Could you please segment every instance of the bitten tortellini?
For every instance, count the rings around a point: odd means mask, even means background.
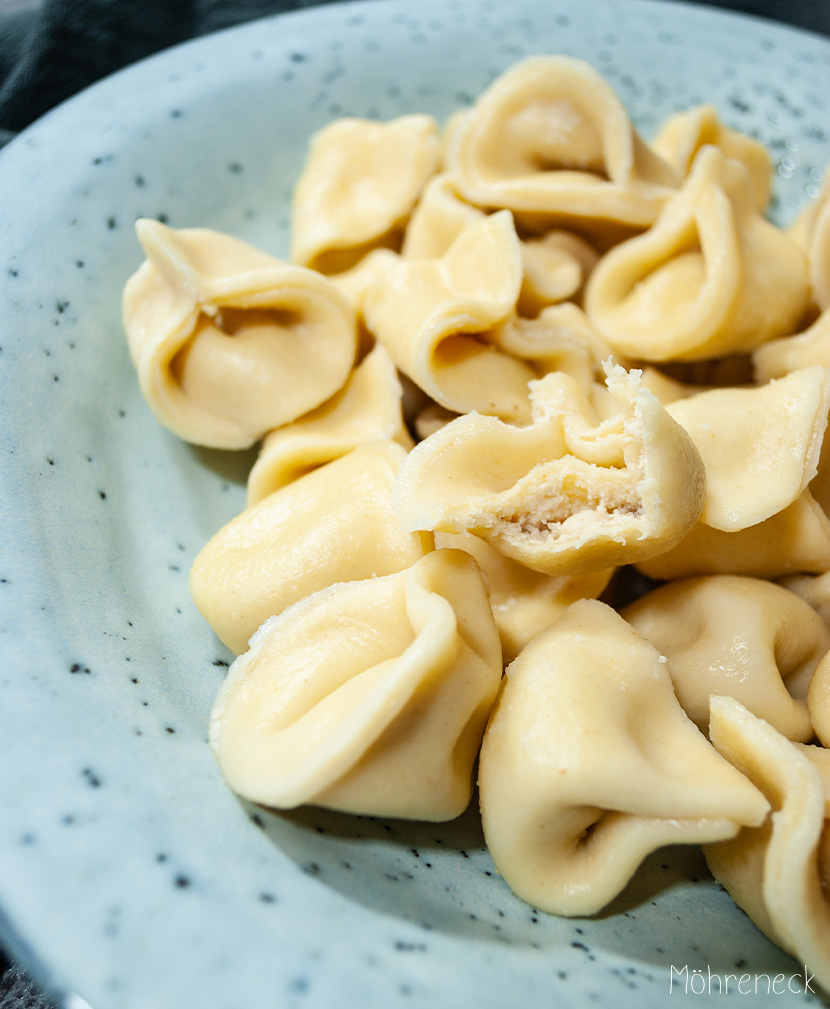
[[[650,142],[635,129],[619,97],[596,69],[573,57],[538,55],[514,65],[443,126],[420,111],[383,122],[344,117],[316,132],[294,194],[289,263],[219,231],[137,222],[146,258],[123,292],[124,324],[141,391],[160,422],[186,441],[220,449],[260,448],[248,480],[247,503],[197,554],[189,577],[193,599],[215,634],[237,655],[213,709],[209,739],[226,782],[249,800],[282,809],[310,803],[353,813],[436,820],[456,817],[470,802],[476,758],[484,835],[502,879],[535,907],[563,915],[594,915],[620,893],[645,855],[664,844],[703,842],[713,871],[762,929],[830,984],[826,943],[830,718],[830,193],[827,183],[786,228],[770,222],[772,162],[760,142],[736,132],[712,105],[671,115]]]
[[[473,533],[515,560],[546,574],[583,574],[634,561],[665,551],[680,541],[696,523],[703,507],[705,479],[702,461],[687,434],[639,383],[637,373],[626,373],[619,367],[608,372],[608,389],[617,404],[617,412],[602,422],[596,415],[586,395],[569,375],[559,371],[531,384],[533,423],[521,428],[473,413],[453,421],[415,447],[402,465],[394,490],[395,511],[406,529]]]

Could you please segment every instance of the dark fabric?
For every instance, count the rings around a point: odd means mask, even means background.
[[[0,1],[0,145],[55,105],[99,79],[150,54],[190,38],[258,17],[314,5],[321,0],[131,0],[43,0],[41,7],[3,17]]]
[[[266,15],[315,5],[320,0],[42,0],[41,6],[5,15],[0,1],[0,146],[52,107],[97,80],[145,56],[189,38]],[[830,0],[696,0],[701,3],[768,17],[830,36]],[[53,1009],[52,1003],[39,993],[25,973],[16,964],[9,965],[0,950],[0,1009]]]

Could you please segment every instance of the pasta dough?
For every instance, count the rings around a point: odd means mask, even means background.
[[[830,648],[830,630],[810,605],[795,594],[773,583],[751,578],[731,576],[715,576],[674,582],[657,589],[622,610],[621,615],[666,658],[676,695],[687,715],[705,732],[709,721],[709,697],[713,694],[733,697],[789,738],[799,742],[811,741],[814,733],[807,705],[808,688],[817,666]]]
[[[498,350],[489,332],[514,312],[522,281],[521,253],[510,213],[503,211],[466,227],[440,259],[403,260],[367,293],[363,309],[367,327],[386,348],[398,367],[435,401],[447,409],[460,413],[475,410],[520,423],[531,419],[527,383],[537,375],[530,366]]]
[[[676,544],[695,524],[702,508],[706,480],[701,460],[689,438],[649,393],[641,389],[638,374],[615,366],[608,373],[608,390],[617,402],[618,412],[601,423],[577,383],[564,373],[552,373],[531,385],[534,423],[522,429],[474,413],[453,421],[414,448],[402,466],[394,491],[395,510],[405,528],[474,533],[508,556],[535,570],[558,575],[584,574],[661,553]]]
[[[714,106],[706,104],[671,116],[663,124],[652,144],[654,150],[676,169],[680,177],[684,178],[688,175],[696,155],[701,148],[708,145],[717,146],[726,157],[741,162],[747,170],[750,180],[753,203],[758,211],[763,213],[769,203],[772,167],[770,157],[763,145],[756,140],[729,128],[720,120]]]
[[[608,585],[614,572],[613,568],[585,575],[572,576],[551,576],[533,570],[508,557],[478,537],[467,533],[435,533],[436,546],[462,549],[468,552],[477,560],[489,584],[489,599],[501,640],[505,664],[511,662],[536,635],[553,624],[574,601],[584,598],[595,598],[602,594]]]
[[[332,284],[315,272],[280,261],[232,237],[206,229],[175,230],[152,220],[139,220],[135,228],[148,258],[126,284],[123,300],[123,317],[130,351],[144,398],[160,422],[186,441],[215,448],[236,449],[249,447],[268,431],[296,419],[333,395],[346,381],[355,359],[357,335],[353,312]]]
[[[623,889],[646,854],[665,844],[733,838],[743,824],[757,825],[764,819],[769,804],[753,786],[720,757],[684,713],[676,699],[664,661],[616,612],[598,601],[575,602],[556,624],[533,640],[508,669],[483,741],[479,769],[479,789],[485,838],[497,869],[516,893],[534,907],[564,915],[595,914]]]
[[[816,199],[808,205],[790,229],[790,235],[807,254],[809,262],[812,299],[821,311],[830,308],[830,175],[825,180]]]
[[[815,365],[830,367],[830,308],[824,312],[803,332],[771,341],[754,352],[753,361],[756,381],[763,382],[783,376],[795,370]]]
[[[778,578],[799,572],[820,573],[830,569],[830,519],[806,489],[793,503],[764,521],[736,532],[723,532],[699,522],[677,546],[650,559],[636,563],[638,569],[650,578],[664,580],[707,574],[736,574],[768,578]]]
[[[666,407],[667,411],[689,434],[702,457],[706,470],[706,499],[700,521],[716,529],[733,532],[758,524],[792,504],[806,488],[817,472],[821,447],[830,409],[830,371],[816,366],[794,372],[783,378],[758,388],[710,390],[672,402]]]
[[[234,663],[216,701],[211,718],[210,740],[223,773],[234,790],[255,801],[282,808],[308,803],[367,814],[442,821],[460,815],[470,800],[473,764],[502,672],[500,644],[479,568],[468,553],[438,549],[399,574],[336,585],[308,597],[267,622],[252,639],[250,650]]]
[[[588,229],[601,239],[621,226],[638,227],[651,224],[677,181],[676,173],[646,145],[632,127],[621,101],[599,73],[583,61],[564,56],[535,56],[522,61],[500,76],[482,95],[472,108],[454,123],[447,140],[446,167],[461,195],[472,203],[491,208],[510,208],[539,230],[559,226]]]
[[[826,942],[830,931],[830,907],[827,896],[830,877],[828,858],[828,813],[830,809],[830,753],[818,747],[794,744],[731,698],[714,697],[711,706],[711,737],[717,749],[766,795],[773,812],[763,824],[744,829],[736,838],[704,847],[709,868],[741,908],[770,939],[807,966],[824,988],[830,988],[830,951]]]
[[[386,123],[350,118],[335,120],[312,137],[308,161],[294,191],[291,259],[329,274],[349,268],[375,246],[399,244],[401,231],[425,183],[438,170],[440,147],[437,125],[433,118],[425,115],[407,115]]]
[[[358,447],[348,454],[297,479],[241,513],[212,537],[193,562],[189,585],[195,604],[222,641],[237,655],[245,650],[252,634],[268,618],[307,595],[336,582],[354,580],[397,572],[417,561],[432,545],[431,537],[403,532],[391,510],[391,486],[406,451],[395,442],[379,442]]]
[[[269,434],[264,441],[257,459],[249,474],[247,493],[247,506],[255,504],[280,488],[315,468],[346,454],[359,445],[379,441],[394,441],[409,449],[413,442],[404,425],[401,408],[402,389],[392,362],[382,347],[376,346],[354,371],[343,389],[325,404],[291,424]]]
[[[667,204],[649,231],[622,243],[605,255],[590,276],[585,295],[585,309],[598,330],[619,353],[646,361],[694,361],[753,350],[766,341],[793,331],[803,319],[810,299],[806,257],[792,239],[762,218],[752,202],[749,174],[741,163],[725,157],[717,147],[705,146],[697,153],[687,181]]]

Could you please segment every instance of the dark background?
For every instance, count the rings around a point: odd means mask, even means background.
[[[0,147],[53,106],[102,77],[160,49],[241,22],[268,15],[316,5],[319,0],[0,0]],[[830,0],[696,0],[702,5],[726,8],[768,18],[830,36]],[[0,948],[0,1009],[58,1009],[39,991],[20,964],[10,963]]]

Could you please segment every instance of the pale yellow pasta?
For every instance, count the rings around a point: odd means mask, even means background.
[[[540,237],[522,241],[523,281],[517,305],[519,315],[534,318],[547,306],[578,298],[591,271],[599,258],[598,253],[587,241],[570,232],[559,230],[553,230]]]
[[[794,370],[815,365],[823,367],[830,367],[830,309],[823,312],[806,330],[794,335],[781,337],[766,344],[754,352],[753,357],[754,370],[757,381],[762,382],[783,376]]]
[[[564,56],[535,56],[520,62],[499,77],[480,97],[473,107],[453,123],[447,142],[446,167],[462,197],[473,203],[489,208],[509,208],[540,228],[580,226],[602,235],[621,226],[649,226],[677,181],[676,173],[646,145],[633,128],[618,96],[597,71],[582,61]]]
[[[435,259],[444,255],[455,240],[468,225],[482,221],[486,216],[484,212],[461,199],[451,177],[445,173],[440,173],[432,178],[426,186],[406,228],[401,253],[405,258],[422,259]]]
[[[359,445],[379,441],[395,441],[408,450],[414,444],[403,422],[401,406],[402,390],[393,364],[383,348],[377,345],[357,367],[344,387],[330,400],[293,423],[271,433],[265,438],[256,461],[249,474],[246,504],[252,506],[275,491],[315,468],[347,454]]]
[[[830,652],[828,652],[817,667],[811,679],[807,696],[807,702],[810,718],[817,737],[825,747],[830,747]]]
[[[363,320],[363,309],[367,293],[374,285],[383,283],[385,275],[398,263],[398,255],[387,248],[378,248],[369,252],[352,267],[330,277],[331,283],[354,309],[360,324]]]
[[[819,309],[824,310],[830,308],[830,174],[828,174],[816,199],[808,205],[790,228],[788,234],[805,250],[809,261],[812,298]]]
[[[819,614],[828,626],[830,626],[830,563],[824,573],[812,575],[806,574],[789,576],[782,578],[780,583],[785,587],[794,592],[809,603]]]
[[[718,750],[767,797],[773,810],[765,823],[744,829],[734,838],[703,848],[711,871],[764,934],[808,967],[823,987],[830,988],[830,906],[827,895],[830,879],[828,848],[830,805],[830,752],[821,748],[792,743],[732,698],[712,697],[711,738]]]
[[[436,402],[455,413],[475,410],[520,423],[531,419],[527,383],[537,375],[530,366],[500,351],[491,338],[490,331],[514,312],[522,280],[521,253],[510,213],[503,211],[468,226],[439,259],[403,259],[367,292],[364,304],[365,325],[386,348],[398,367]]]
[[[830,519],[806,489],[793,503],[764,521],[736,532],[725,532],[699,522],[677,546],[657,556],[637,563],[638,570],[657,581],[708,574],[737,574],[774,579],[801,572],[816,574],[830,570]]]
[[[484,834],[496,868],[519,896],[540,909],[564,915],[594,915],[622,890],[646,854],[665,844],[700,842],[734,837],[744,824],[758,825],[769,807],[762,795],[717,753],[679,706],[663,658],[611,608],[592,599],[574,603],[552,627],[538,635],[509,667],[484,737],[479,764],[479,786]]]
[[[590,276],[585,294],[586,311],[601,333],[620,354],[648,361],[692,361],[750,351],[769,340],[795,330],[804,316],[810,299],[806,256],[787,235],[765,220],[753,205],[749,175],[741,163],[725,157],[716,147],[706,146],[698,152],[688,178],[648,231],[622,243],[605,255]]]
[[[252,638],[250,650],[233,664],[218,696],[211,717],[210,740],[224,776],[237,792],[255,801],[284,809],[307,803],[358,813],[438,821],[457,817],[470,802],[473,764],[502,672],[501,650],[481,574],[473,558],[459,550],[438,550],[427,555],[407,570],[379,578],[334,585],[301,601],[267,623]]]
[[[547,574],[566,575],[586,574],[667,551],[688,533],[701,513],[705,488],[704,466],[688,435],[639,384],[638,374],[615,367],[608,372],[608,391],[617,401],[617,413],[600,422],[585,394],[570,376],[556,371],[531,384],[534,422],[523,429],[475,413],[456,419],[419,444],[404,461],[394,488],[395,510],[405,528],[451,532],[471,532],[522,564]]]
[[[726,126],[720,119],[714,106],[706,104],[673,115],[666,120],[652,143],[653,148],[684,178],[688,175],[695,157],[702,147],[709,145],[718,147],[726,157],[740,161],[747,169],[750,181],[753,203],[762,214],[769,203],[771,184],[771,159],[763,144]]]
[[[793,373],[760,387],[715,389],[670,402],[665,410],[689,433],[706,467],[706,498],[701,521],[712,528],[732,532],[756,525],[787,507],[799,497],[816,474],[830,407],[830,370],[814,366]]]
[[[439,167],[440,145],[437,124],[431,116],[407,115],[386,123],[350,118],[335,120],[312,137],[308,160],[294,191],[291,256],[293,260],[326,273],[337,273],[354,265],[365,253],[378,246],[399,244],[402,230],[423,187]]]
[[[243,652],[256,629],[268,618],[311,593],[336,582],[354,580],[397,572],[417,561],[432,546],[431,537],[404,532],[391,511],[391,487],[406,450],[395,442],[377,442],[364,446],[293,481],[234,518],[211,538],[194,561],[190,575],[190,589],[194,602],[220,639],[236,654]]]
[[[142,393],[160,421],[187,441],[226,449],[263,444],[248,480],[247,505],[202,548],[190,572],[192,598],[217,636],[237,655],[211,713],[210,744],[227,783],[248,800],[285,810],[306,803],[357,814],[441,821],[458,816],[469,804],[477,758],[483,829],[497,871],[533,907],[561,915],[595,915],[621,892],[645,856],[664,844],[704,843],[712,870],[763,931],[830,984],[830,752],[806,742],[830,738],[830,183],[789,229],[763,219],[771,188],[770,159],[760,143],[729,128],[707,104],[670,117],[651,146],[638,136],[619,97],[596,69],[569,56],[535,56],[517,63],[443,128],[429,115],[405,115],[384,123],[345,117],[316,132],[294,194],[290,264],[220,232],[137,222],[147,259],[124,288],[124,322]],[[643,576],[668,583],[623,606],[645,584]]]
[[[506,556],[477,536],[466,533],[435,533],[436,547],[451,547],[467,551],[475,558],[484,573],[489,584],[489,599],[501,640],[504,662],[509,664],[536,635],[554,623],[572,603],[579,599],[599,597],[607,587],[614,572],[613,568],[589,574],[570,577],[547,575],[533,570]]]
[[[792,592],[770,582],[752,578],[723,575],[677,581],[654,590],[621,611],[621,615],[667,659],[667,665],[678,700],[689,717],[705,732],[709,721],[709,698],[713,694],[733,697],[788,738],[806,743],[815,735],[807,704],[808,689],[816,668],[830,648],[830,629],[808,603]]]
[[[534,320],[516,316],[510,317],[493,332],[493,339],[503,350],[532,364],[534,368],[543,374],[555,371],[565,372],[574,378],[591,400],[594,407],[603,416],[607,406],[614,407],[605,395],[605,365],[615,357],[609,346],[596,331],[582,309],[571,301],[545,307]]]
[[[278,260],[237,239],[208,229],[173,229],[153,220],[138,220],[135,229],[148,258],[126,284],[123,297],[123,317],[130,353],[138,374],[142,394],[158,420],[184,440],[216,448],[236,449],[249,447],[270,430],[292,421],[329,398],[345,383],[354,361],[357,341],[354,314],[330,282],[315,272]]]

